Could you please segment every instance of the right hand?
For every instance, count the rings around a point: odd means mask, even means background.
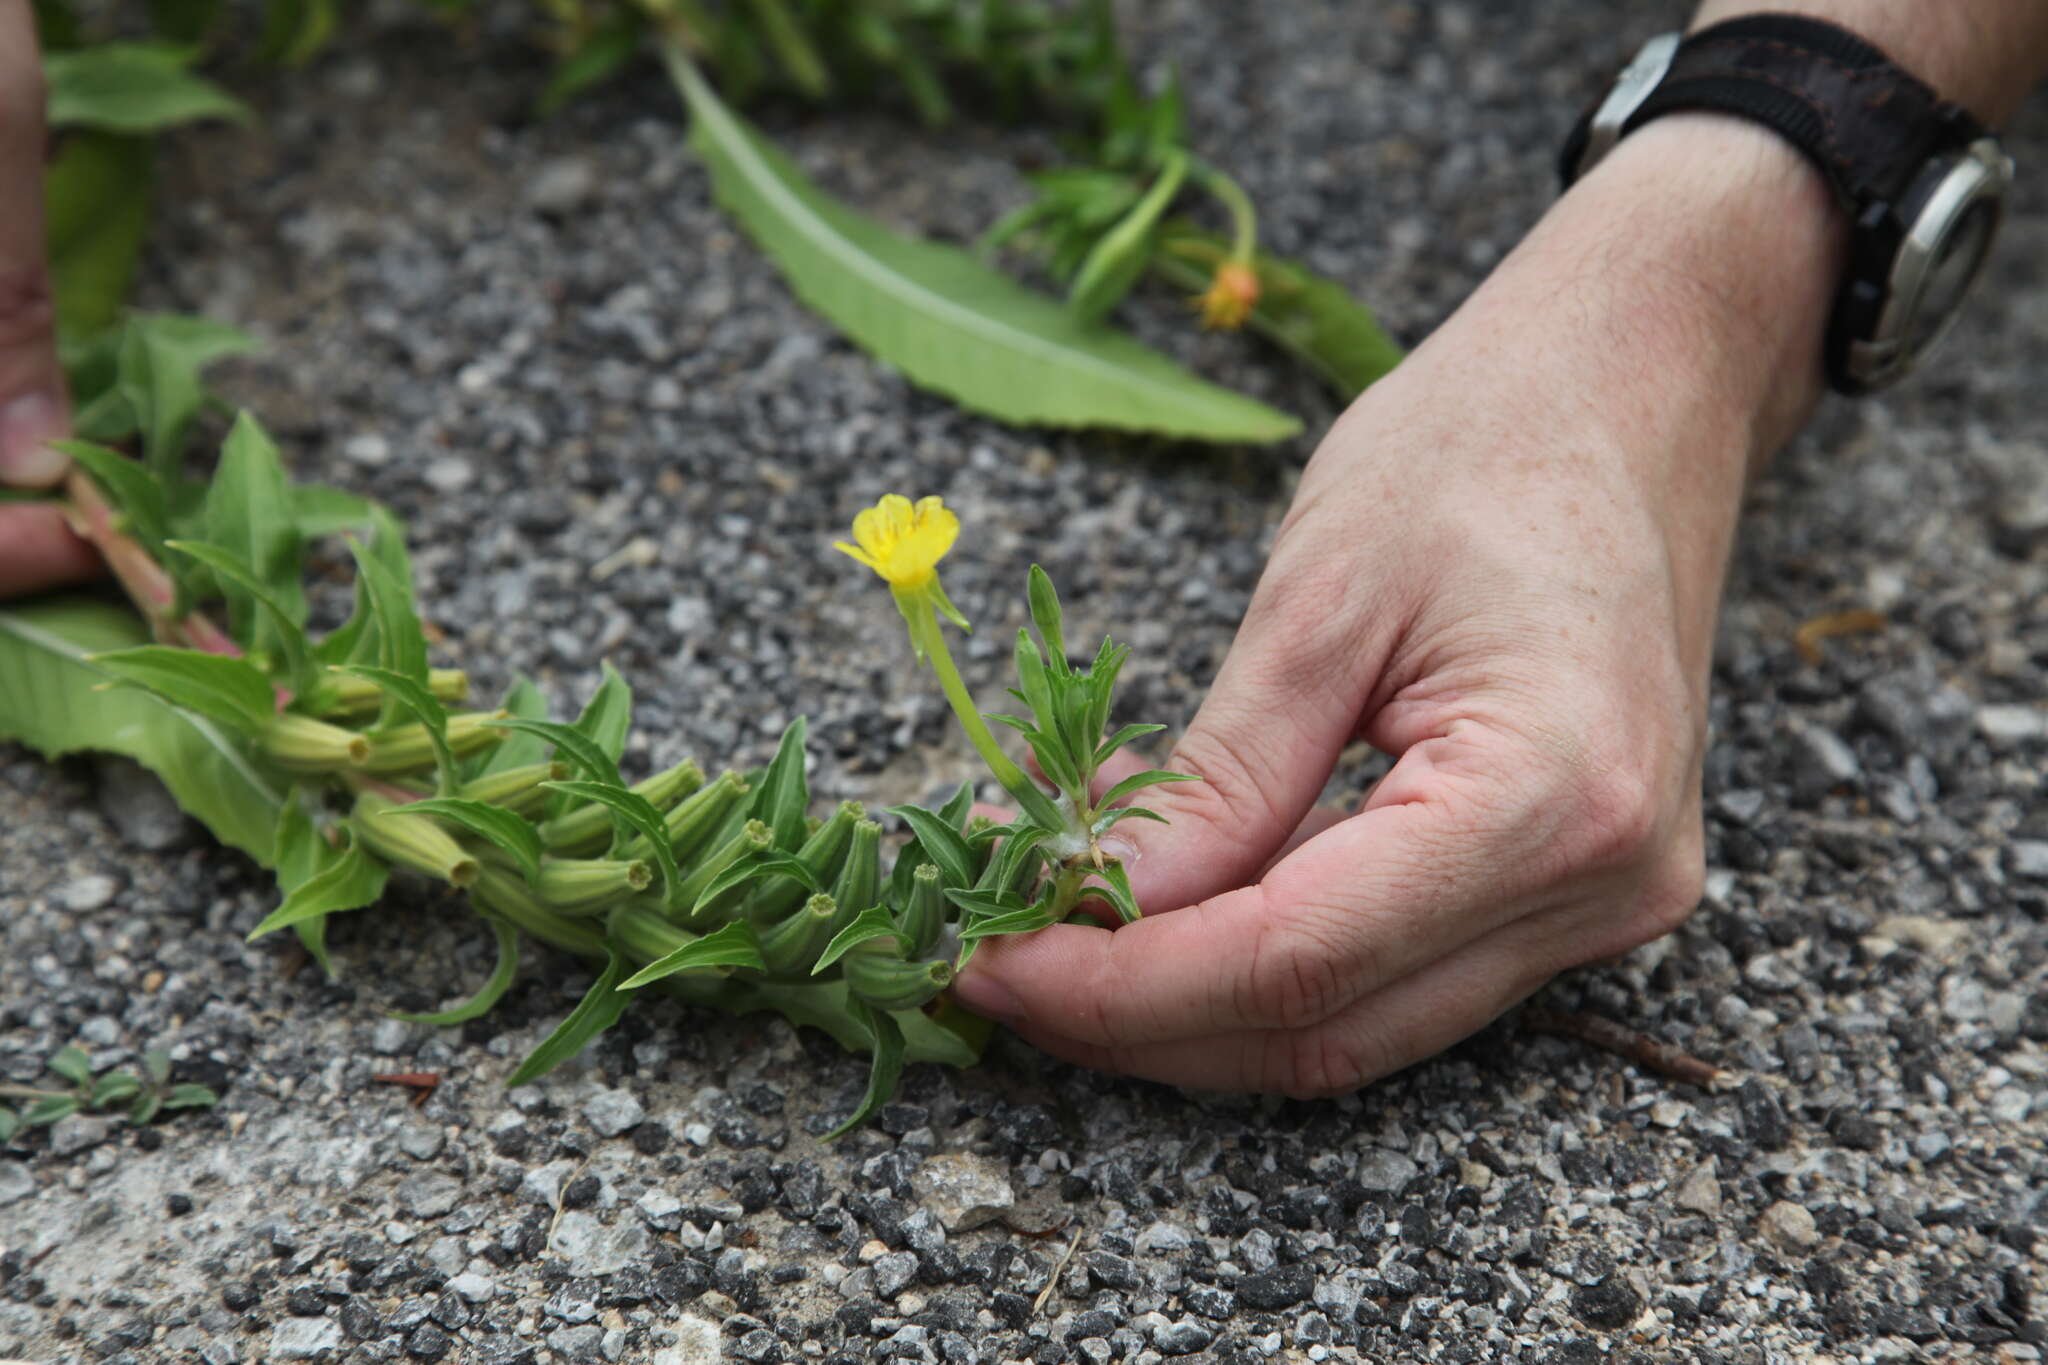
[[[0,485],[20,489],[44,489],[63,481],[69,462],[48,444],[69,434],[68,400],[56,348],[56,316],[45,246],[43,212],[44,90],[30,0],[0,0],[0,206],[0,362]],[[94,576],[101,566],[91,548],[73,534],[57,505],[0,502],[0,599]]]

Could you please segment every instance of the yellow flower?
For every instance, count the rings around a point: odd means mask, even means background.
[[[952,548],[959,531],[959,520],[936,495],[922,498],[914,506],[908,498],[892,493],[855,516],[852,532],[856,544],[835,541],[834,547],[872,569],[897,590],[916,590],[933,580],[936,563]]]
[[[1241,326],[1260,297],[1261,289],[1256,272],[1250,265],[1230,259],[1221,264],[1214,274],[1210,288],[1195,300],[1206,328],[1229,330]]]

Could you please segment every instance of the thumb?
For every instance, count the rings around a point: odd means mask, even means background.
[[[1178,909],[1254,883],[1312,810],[1343,748],[1355,731],[1369,680],[1378,669],[1355,634],[1332,623],[1345,613],[1314,611],[1315,621],[1304,622],[1299,608],[1310,606],[1276,557],[1206,700],[1164,767],[1201,779],[1142,791],[1134,800],[1168,821],[1123,820],[1102,841],[1103,850],[1123,860],[1139,905],[1146,914]]]
[[[63,476],[67,461],[48,444],[66,434],[68,417],[63,379],[57,356],[55,307],[46,255],[43,207],[44,93],[31,8],[26,0],[0,0],[0,204],[6,207],[0,214],[0,484],[37,488],[53,484]]]

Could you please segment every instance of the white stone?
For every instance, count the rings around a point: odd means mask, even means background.
[[[1371,1148],[1362,1155],[1354,1176],[1363,1187],[1370,1191],[1389,1193],[1397,1192],[1418,1175],[1420,1169],[1415,1162],[1404,1154],[1384,1148]]]
[[[0,1206],[4,1206],[32,1195],[38,1186],[26,1163],[0,1160]]]
[[[1711,1157],[1696,1168],[1683,1181],[1674,1196],[1674,1203],[1679,1207],[1711,1217],[1718,1214],[1722,1205],[1722,1192],[1719,1180],[1716,1160]]]
[[[564,1213],[556,1225],[549,1250],[567,1261],[570,1274],[580,1277],[613,1274],[645,1255],[650,1248],[651,1240],[644,1224],[637,1220],[623,1220],[609,1228],[592,1214],[578,1210]]]
[[[1983,705],[1976,710],[1976,722],[1979,733],[1996,749],[2016,748],[2029,742],[2048,740],[2048,709],[2026,705],[1999,705]]]
[[[96,873],[77,877],[63,885],[57,892],[57,899],[64,908],[73,912],[88,912],[102,908],[112,901],[118,889],[118,883],[111,876]]]
[[[344,1347],[344,1337],[340,1325],[327,1317],[286,1317],[274,1327],[269,1342],[269,1351],[272,1358],[280,1360],[320,1360]]]
[[[1758,1230],[1766,1238],[1787,1251],[1805,1253],[1818,1245],[1820,1238],[1813,1216],[1805,1207],[1788,1201],[1779,1201],[1766,1209],[1759,1219]]]
[[[913,1175],[913,1185],[940,1222],[950,1232],[963,1232],[995,1220],[1014,1205],[1014,1195],[1004,1165],[970,1153],[945,1153],[927,1158]]]
[[[621,1136],[640,1124],[645,1118],[645,1108],[630,1091],[619,1089],[601,1089],[594,1092],[582,1105],[582,1115],[600,1135],[608,1138]]]
[[[492,1280],[483,1275],[471,1272],[466,1272],[453,1277],[447,1286],[467,1302],[478,1303],[487,1301],[496,1294],[496,1286]]]

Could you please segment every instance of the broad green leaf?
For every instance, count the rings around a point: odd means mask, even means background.
[[[800,716],[788,725],[780,738],[777,753],[756,785],[751,815],[767,824],[772,832],[774,847],[793,851],[801,845],[805,834],[804,821],[810,795],[805,774],[807,721]]]
[[[965,840],[958,830],[934,813],[912,804],[888,808],[890,813],[896,815],[909,825],[925,855],[938,866],[947,883],[956,887],[969,887],[975,882],[976,861]]]
[[[67,52],[49,54],[43,64],[47,84],[46,119],[50,128],[84,127],[112,133],[147,134],[182,124],[205,120],[249,121],[249,108],[214,84],[189,72],[194,50],[166,44],[106,43]]]
[[[252,941],[273,931],[338,912],[360,909],[375,903],[382,896],[389,874],[389,866],[351,841],[346,849],[334,851],[332,859],[302,882],[290,887],[282,904],[247,934]]]
[[[276,711],[276,693],[262,672],[245,659],[168,646],[147,645],[91,656],[89,662],[110,679],[149,690],[176,705],[252,736],[261,734]]]
[[[307,540],[348,531],[369,531],[374,528],[377,505],[368,499],[339,488],[320,484],[294,484],[289,488],[293,519],[302,538]]]
[[[243,559],[289,621],[302,625],[306,612],[301,563],[301,542],[292,513],[287,481],[274,443],[252,415],[240,413],[223,446],[220,460],[207,489],[204,506],[205,539]],[[280,647],[276,626],[262,616],[250,590],[231,580],[218,584],[228,604],[230,635],[267,651]]]
[[[0,1105],[0,1147],[5,1147],[26,1125],[22,1116],[15,1110],[5,1105]]]
[[[93,750],[125,754],[159,775],[183,809],[206,825],[217,838],[270,867],[274,854],[273,836],[285,789],[284,783],[215,721],[138,689],[94,690],[112,677],[89,662],[90,655],[135,646],[147,640],[147,630],[131,611],[89,598],[46,598],[30,603],[0,604],[0,739],[18,740],[50,758]]]
[[[447,737],[448,712],[424,680],[387,669],[358,664],[337,665],[337,671],[360,677],[372,682],[383,692],[388,702],[393,702],[423,728],[434,751],[441,796],[452,796],[457,778],[455,759]]]
[[[39,1099],[27,1108],[22,1117],[26,1127],[51,1124],[78,1111],[83,1104],[79,1096],[53,1096]]]
[[[744,967],[765,971],[757,933],[752,925],[744,921],[733,921],[649,964],[624,982],[620,989],[630,991],[683,971],[722,967]]]
[[[59,333],[67,341],[80,342],[113,325],[129,292],[149,222],[153,150],[147,139],[94,132],[79,132],[65,138],[44,176],[46,238]],[[110,432],[80,423],[79,434],[99,439],[117,439],[126,432]]]
[[[518,938],[516,932],[504,922],[493,919],[489,921],[496,939],[497,957],[493,972],[480,989],[467,1001],[443,1011],[428,1013],[392,1012],[392,1017],[409,1022],[438,1026],[454,1025],[481,1017],[492,1009],[502,997],[514,979],[518,963]]]
[[[232,552],[204,541],[165,541],[166,547],[201,563],[213,571],[217,583],[237,585],[268,618],[271,636],[280,650],[291,689],[297,697],[310,696],[319,685],[303,627],[275,597],[246,561]]]
[[[887,935],[896,937],[907,955],[915,947],[904,938],[887,906],[875,905],[864,910],[829,942],[819,955],[812,969],[813,976],[822,973],[855,945]]]
[[[1148,770],[1123,779],[1107,791],[1096,804],[1098,809],[1115,806],[1118,802],[1140,790],[1160,784],[1201,781],[1197,776],[1156,770]]]
[[[1341,285],[1282,258],[1260,253],[1256,264],[1263,291],[1247,322],[1250,327],[1307,363],[1346,402],[1392,370],[1403,357],[1403,350],[1380,326],[1372,314]],[[1206,289],[1216,264],[1229,254],[1224,239],[1183,224],[1171,224],[1152,265],[1169,282],[1194,294]]]
[[[922,385],[946,394],[968,407],[1014,423],[1118,427],[1217,442],[1269,442],[1299,432],[1297,419],[1250,399],[1207,384],[1128,336],[1078,319],[1054,300],[1029,291],[962,250],[899,236],[826,196],[721,102],[677,44],[664,45],[672,76],[693,114],[691,141],[710,168],[717,197],[782,269],[796,293],[857,341]]]
[[[109,1072],[94,1084],[90,1101],[91,1107],[98,1109],[130,1100],[142,1090],[142,1084],[138,1078],[128,1072]]]
[[[163,1097],[162,1108],[173,1110],[178,1109],[212,1107],[218,1103],[219,1096],[208,1087],[195,1083],[180,1083],[169,1090]]]
[[[586,736],[615,763],[623,753],[631,719],[632,695],[630,687],[607,660],[601,666],[601,682],[574,724],[574,728]],[[566,793],[558,791],[549,798],[547,818],[557,818],[570,808],[572,798]]]
[[[863,1123],[883,1106],[894,1094],[905,1060],[904,1034],[893,1014],[849,998],[849,1005],[868,1027],[871,1039],[872,1057],[869,1082],[862,1101],[850,1117],[825,1135],[826,1142],[835,1139]]]
[[[615,948],[609,947],[606,967],[567,1018],[523,1061],[506,1082],[513,1087],[532,1081],[581,1051],[589,1042],[616,1023],[633,1000],[632,992],[618,988],[626,973],[627,962]]]
[[[543,850],[539,835],[531,822],[500,807],[457,797],[436,797],[407,802],[394,806],[389,815],[431,815],[446,819],[503,850],[516,860],[530,883],[538,878]]]
[[[253,339],[235,329],[204,319],[163,314],[132,317],[124,326],[118,362],[119,390],[126,400],[142,434],[146,462],[162,477],[173,482],[180,475],[185,442],[192,423],[206,403],[207,393],[199,378],[205,366],[223,357],[255,348]]]
[[[92,1069],[89,1056],[84,1049],[73,1043],[63,1047],[45,1063],[46,1070],[79,1085],[83,1085],[91,1079]]]
[[[581,781],[543,783],[552,790],[601,804],[609,808],[624,826],[645,837],[651,855],[662,872],[664,898],[674,897],[681,880],[663,816],[644,796],[613,783]],[[624,840],[615,840],[614,847],[618,847]]]

